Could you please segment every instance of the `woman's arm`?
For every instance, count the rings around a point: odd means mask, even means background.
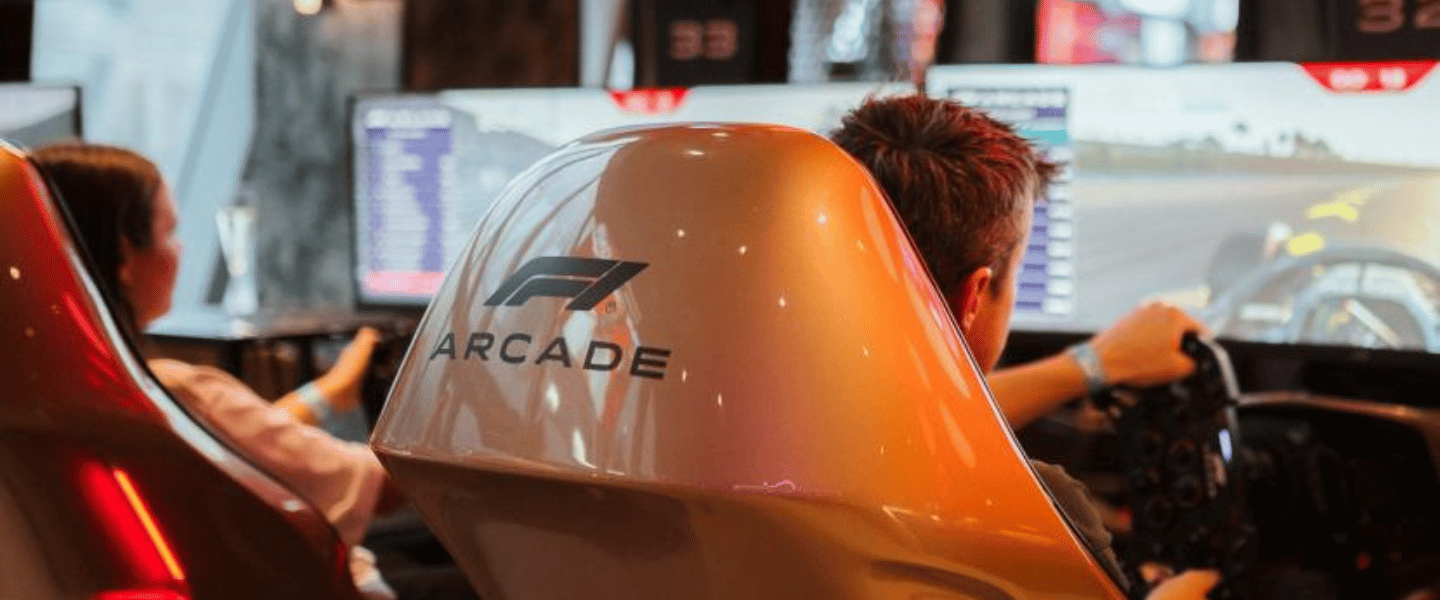
[[[379,339],[379,333],[371,327],[363,327],[357,333],[354,339],[342,350],[333,367],[310,384],[321,401],[328,403],[330,412],[346,412],[357,407],[360,401],[359,397],[371,356]],[[321,419],[306,401],[303,387],[287,394],[275,402],[275,405],[288,411],[299,421],[311,425],[317,424]]]
[[[350,546],[358,543],[390,484],[388,476],[371,450],[363,444],[339,440],[321,429],[303,423],[286,410],[280,410],[231,375],[215,368],[191,365],[164,359],[150,362],[152,370],[163,385],[222,440],[263,470],[285,483],[323,513]]]

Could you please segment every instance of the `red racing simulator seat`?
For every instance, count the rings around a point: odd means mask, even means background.
[[[156,383],[111,316],[61,213],[38,172],[20,150],[0,143],[0,261],[0,378],[0,396],[0,598],[126,600],[359,598],[348,571],[347,550],[322,515],[274,479],[251,466],[202,428]]]
[[[829,141],[810,133],[776,126],[698,124],[603,132],[564,147],[516,178],[483,219],[425,316],[371,441],[384,462],[484,597],[491,600],[631,599],[1122,598],[1122,593],[1056,508],[1004,423],[943,302],[892,210],[865,170]]]

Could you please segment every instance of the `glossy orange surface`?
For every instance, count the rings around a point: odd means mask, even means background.
[[[793,129],[758,125],[691,125],[605,132],[565,147],[517,178],[480,223],[475,238],[450,273],[420,328],[372,441],[384,461],[486,598],[1119,598],[1120,592],[1079,542],[1038,481],[990,398],[947,309],[884,198],[862,168],[824,138]],[[614,290],[589,308],[581,301]]]
[[[356,598],[338,539],[322,516],[281,485],[237,456],[192,420],[155,382],[121,334],[96,289],[39,174],[19,150],[0,144],[0,261],[0,383],[0,564],[0,598],[75,598],[114,597],[124,591],[143,591],[159,597],[228,598]]]

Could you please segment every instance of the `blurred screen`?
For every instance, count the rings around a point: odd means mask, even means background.
[[[77,140],[81,137],[80,90],[77,86],[22,83],[0,83],[0,137],[22,146],[31,148],[63,140]]]
[[[419,96],[372,96],[358,99],[354,108],[351,137],[354,149],[354,210],[357,288],[363,304],[424,307],[442,282],[444,274],[469,239],[473,227],[511,178],[560,146],[588,134],[615,127],[679,121],[756,122],[785,124],[824,133],[838,126],[840,117],[869,95],[913,91],[911,85],[825,84],[809,86],[783,85],[697,87],[688,89],[611,92],[595,89],[505,89],[459,90]]]
[[[1103,63],[1169,66],[1187,62],[1227,62],[1233,59],[1240,0],[1041,0],[1037,8],[1036,62],[1058,64],[1086,64]]]
[[[1223,337],[1253,341],[1440,351],[1440,123],[1440,81],[1429,72],[1434,62],[1401,64],[1299,65],[1280,63],[1201,65],[1162,70],[1119,66],[935,67],[928,75],[929,91],[981,106],[1014,125],[1062,168],[1062,176],[1038,210],[1021,275],[1015,328],[1034,331],[1085,332],[1102,329],[1143,301],[1160,298],[1187,306]]]

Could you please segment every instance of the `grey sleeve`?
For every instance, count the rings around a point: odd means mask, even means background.
[[[1068,518],[1098,561],[1110,572],[1122,589],[1128,590],[1129,583],[1111,545],[1114,536],[1104,527],[1102,517],[1088,491],[1083,484],[1069,475],[1062,467],[1038,461],[1030,460],[1032,467],[1055,501],[1058,507]]]

